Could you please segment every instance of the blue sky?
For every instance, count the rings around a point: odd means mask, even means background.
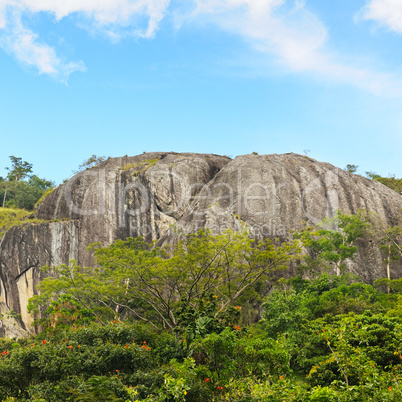
[[[0,175],[5,175],[11,154],[33,163],[36,174],[59,183],[92,154],[111,156],[135,155],[147,151],[205,152],[234,156],[255,151],[261,154],[293,152],[306,153],[311,157],[343,168],[349,163],[359,165],[359,173],[374,171],[382,175],[402,176],[402,0],[339,0],[335,2],[317,0],[70,0],[2,0],[0,7]]]

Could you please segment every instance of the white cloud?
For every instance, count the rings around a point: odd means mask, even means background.
[[[242,39],[271,62],[276,62],[281,68],[298,73],[311,74],[319,78],[348,84],[381,94],[402,95],[402,81],[395,76],[377,71],[329,49],[327,28],[319,18],[309,10],[305,0],[176,0],[170,6],[170,0],[0,0],[0,46],[13,55],[22,63],[34,67],[40,74],[48,74],[62,81],[66,81],[71,72],[85,70],[83,62],[74,63],[66,62],[56,54],[56,50],[40,40],[37,35],[22,23],[22,16],[37,13],[47,13],[53,16],[56,21],[73,16],[76,22],[88,30],[102,32],[113,41],[117,41],[123,36],[151,38],[155,35],[162,20],[166,15],[174,16],[183,23],[212,25]],[[364,18],[374,19],[387,25],[394,30],[402,29],[402,0],[366,0],[370,1],[364,9]]]
[[[102,31],[114,41],[118,40],[122,35],[126,35],[149,38],[154,36],[169,4],[169,0],[0,0],[0,46],[22,63],[35,68],[41,74],[47,74],[65,83],[73,71],[85,71],[84,62],[64,62],[56,53],[55,49],[46,44],[39,41],[37,35],[22,24],[22,16],[27,13],[37,13],[42,12],[52,14],[57,21],[72,15],[78,16],[85,20],[85,24],[80,24],[88,29]]]
[[[362,18],[369,20],[373,20],[387,27],[391,30],[402,33],[402,0],[370,0],[362,10],[361,13]]]
[[[87,17],[90,24],[95,24],[100,28],[104,28],[117,33],[124,27],[128,27],[139,35],[146,37],[152,37],[157,29],[159,23],[163,17],[170,0],[3,0],[3,2],[11,7],[34,13],[43,12],[51,13],[55,16],[56,20],[60,20],[72,14],[79,14]],[[144,17],[148,18],[148,25],[142,30],[133,27],[138,17]]]
[[[73,63],[65,63],[57,56],[55,50],[46,44],[38,42],[38,36],[28,29],[23,27],[19,17],[14,14],[14,21],[9,24],[10,28],[7,32],[0,36],[0,46],[7,52],[13,55],[20,62],[26,65],[35,67],[40,74],[47,74],[59,81],[66,83],[70,74],[75,71],[85,71],[85,66],[83,62]]]
[[[259,51],[274,53],[295,69],[303,68],[310,55],[323,45],[327,34],[326,29],[316,17],[305,9],[300,1],[296,1],[291,8],[277,16],[275,11],[281,11],[287,5],[285,0],[197,0],[197,7],[193,13],[192,17],[207,16],[216,24],[227,31],[240,35]]]
[[[266,54],[288,70],[296,72],[313,74],[319,78],[353,85],[370,91],[377,94],[402,95],[402,81],[391,74],[381,73],[355,63],[350,63],[350,59],[329,50],[327,40],[327,29],[317,16],[310,12],[304,0],[195,0],[196,6],[194,10],[181,20],[183,21],[211,23],[228,32],[242,38],[258,51]]]

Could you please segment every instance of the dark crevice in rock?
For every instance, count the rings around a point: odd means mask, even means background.
[[[37,268],[39,264],[37,263],[39,262],[35,263],[35,264],[30,266],[23,271],[18,275],[15,277],[15,281],[18,282],[19,279],[26,273],[31,269],[36,268]]]

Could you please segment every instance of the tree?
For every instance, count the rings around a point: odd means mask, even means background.
[[[398,194],[402,195],[402,178],[396,178],[395,175],[391,175],[388,177],[383,177],[374,172],[366,172],[366,175],[373,180],[379,181],[381,183],[397,192]]]
[[[40,190],[45,191],[55,186],[54,182],[44,179],[39,178],[37,175],[33,175],[29,178],[28,183],[31,187],[32,187],[36,188]]]
[[[387,279],[391,281],[391,271],[390,267],[392,261],[396,261],[402,259],[402,211],[396,222],[389,226],[376,214],[372,213],[371,216],[372,223],[371,232],[378,244],[380,250],[384,258],[383,260],[386,265],[387,273]],[[388,294],[390,291],[389,285],[387,286]]]
[[[13,156],[10,156],[10,158],[12,166],[10,167],[6,167],[6,168],[9,172],[7,176],[9,181],[18,181],[30,176],[32,172],[32,164],[29,163],[25,161],[22,161],[22,158]]]
[[[2,199],[4,207],[24,209],[29,210],[33,210],[37,202],[48,189],[52,188],[53,183],[44,179],[40,179],[40,184],[29,181],[7,181],[0,184],[0,199]],[[42,189],[48,185],[52,186],[46,189]],[[37,188],[36,184],[40,185]]]
[[[102,247],[98,244],[92,247],[98,267],[94,268],[77,266],[73,261],[70,266],[62,265],[54,270],[55,276],[44,279],[40,285],[40,295],[33,297],[30,302],[30,311],[39,311],[40,306],[44,310],[54,298],[66,294],[70,295],[85,308],[92,310],[96,318],[131,317],[148,322],[155,326],[159,323],[165,328],[174,329],[177,325],[183,301],[198,311],[208,294],[212,293],[216,299],[218,307],[215,317],[229,308],[244,291],[262,279],[267,281],[274,271],[287,268],[289,262],[297,258],[300,251],[298,243],[277,244],[268,240],[256,243],[244,233],[228,231],[220,235],[214,235],[204,230],[187,237],[176,245],[171,255],[163,249],[149,246],[140,239],[119,240],[108,247]]]
[[[72,172],[75,174],[84,170],[92,168],[98,165],[107,159],[105,156],[98,156],[94,154],[91,157],[86,160],[80,165],[79,164],[78,170]]]
[[[303,321],[312,317],[305,305],[305,296],[303,292],[297,293],[292,287],[287,286],[286,282],[282,281],[282,289],[276,289],[266,297],[266,302],[261,306],[264,310],[263,317],[268,336],[275,338],[280,334],[286,333],[291,335],[299,329]]]
[[[7,185],[1,187],[4,187],[3,199],[2,204],[3,209],[5,206],[5,204],[7,196],[7,190],[8,188]],[[1,183],[3,183],[2,181]]]
[[[307,228],[299,233],[295,233],[294,237],[301,240],[305,247],[310,250],[318,258],[327,263],[335,265],[336,273],[339,277],[344,266],[345,259],[353,259],[358,249],[355,245],[356,240],[364,237],[369,224],[365,215],[361,211],[356,215],[350,215],[342,213],[338,211],[335,217],[323,220],[318,226],[318,228]]]
[[[376,178],[381,178],[381,176],[376,173],[371,171],[367,171],[366,174],[367,177],[373,180],[378,179]]]
[[[395,176],[391,176],[387,178],[382,177],[374,179],[376,180],[390,188],[395,191],[399,194],[402,195],[402,178],[396,178]]]
[[[6,181],[0,179],[0,199],[2,199],[2,206],[5,207],[17,208],[30,210],[34,209],[36,203],[46,191],[50,189],[54,186],[53,182],[43,179],[32,173],[32,165],[18,157],[10,156],[12,167],[6,168],[9,172]]]
[[[345,169],[344,170],[351,173],[356,173],[358,168],[358,165],[351,164],[347,164]]]

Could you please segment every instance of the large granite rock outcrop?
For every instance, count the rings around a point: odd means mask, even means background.
[[[147,240],[162,244],[173,240],[178,232],[191,233],[205,226],[217,233],[227,228],[248,227],[253,236],[289,238],[292,230],[300,229],[307,222],[315,224],[339,210],[350,213],[363,209],[375,212],[386,222],[392,223],[402,206],[402,197],[382,184],[300,155],[293,154],[277,155],[246,155],[231,159],[223,156],[202,154],[148,153],[132,157],[111,158],[96,167],[77,174],[50,194],[37,209],[36,217],[47,222],[17,226],[8,231],[0,243],[0,310],[4,318],[0,327],[0,336],[19,336],[32,331],[31,318],[26,311],[27,300],[34,294],[37,283],[42,279],[41,266],[67,264],[72,258],[82,265],[93,264],[92,254],[87,249],[88,244],[95,242],[110,243],[119,238],[141,235]],[[385,275],[385,268],[375,243],[369,241],[362,242],[359,255],[348,267],[368,283]],[[395,263],[392,267],[392,277],[401,277],[402,266]],[[21,321],[6,318],[11,310],[22,316]]]

